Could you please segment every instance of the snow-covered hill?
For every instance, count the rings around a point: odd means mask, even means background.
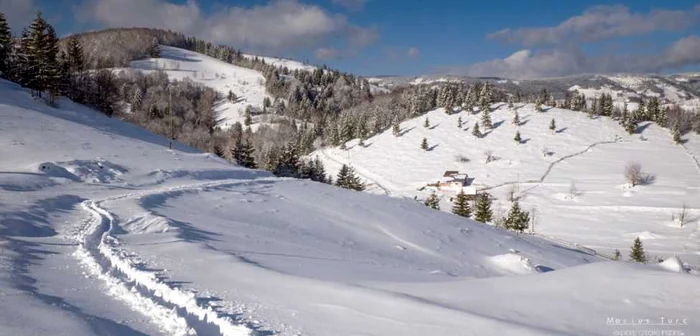
[[[161,57],[131,62],[131,68],[142,72],[163,71],[173,80],[180,80],[189,79],[193,81],[212,88],[221,93],[222,97],[226,97],[229,91],[233,92],[239,99],[235,102],[222,101],[217,107],[216,111],[222,120],[222,127],[228,127],[237,122],[243,123],[245,108],[250,106],[258,110],[262,109],[265,97],[274,99],[265,92],[264,76],[258,71],[233,65],[199,53],[183,49],[161,45]],[[295,61],[271,59],[266,58],[266,61],[293,68],[307,68],[309,67]],[[114,71],[119,71],[127,69],[117,69]]]
[[[425,199],[430,191],[419,189],[440,179],[446,170],[457,170],[468,174],[476,187],[497,196],[496,206],[506,212],[510,205],[505,196],[513,189],[526,209],[535,209],[535,232],[582,244],[609,254],[617,249],[626,254],[635,237],[640,237],[651,255],[665,257],[678,254],[700,266],[700,167],[697,161],[700,156],[700,136],[687,134],[684,146],[674,144],[668,131],[650,123],[642,124],[638,134],[630,136],[614,121],[608,118],[589,119],[584,113],[554,108],[542,113],[535,112],[533,105],[517,106],[521,126],[513,124],[513,113],[500,103],[491,115],[495,127],[482,138],[472,136],[473,125],[481,120],[481,114],[462,112],[447,116],[442,108],[401,124],[403,136],[395,137],[390,130],[364,141],[366,147],[358,146],[356,140],[347,144],[347,152],[334,147],[317,152],[333,173],[338,171],[341,163],[350,163],[370,183],[370,191],[401,197]],[[649,185],[629,187],[623,175],[624,167],[631,162],[639,162],[647,173],[653,175],[654,181]],[[443,192],[442,209],[449,211],[454,192]],[[682,228],[677,219],[685,204],[688,208],[687,222]],[[432,150],[424,151],[419,147],[424,137]],[[518,145],[513,139],[519,129],[524,143]],[[487,151],[497,160],[485,163]],[[552,118],[556,124],[556,132],[548,130]],[[430,129],[423,126],[426,117],[431,123]],[[458,118],[463,120],[463,126],[458,128]]]
[[[171,152],[165,139],[62,99],[58,110],[31,98],[28,91],[0,80],[0,303],[0,335],[470,335],[511,334],[516,335],[609,334],[618,330],[646,327],[609,325],[608,318],[675,318],[688,323],[667,327],[688,334],[700,332],[700,324],[694,319],[700,294],[696,275],[688,274],[675,258],[662,265],[640,265],[605,261],[589,253],[532,236],[514,234],[428,208],[413,201],[348,191],[314,182],[276,178],[267,173],[236,167],[211,155],[177,144]],[[399,140],[406,140],[423,130],[414,129]],[[440,153],[442,146],[427,155]],[[676,157],[665,158],[670,165]],[[642,194],[646,189],[628,191]]]

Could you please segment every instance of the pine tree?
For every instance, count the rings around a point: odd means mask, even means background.
[[[245,143],[239,138],[234,145],[234,147],[232,150],[232,156],[234,161],[239,165],[243,167],[253,169],[257,167],[255,162],[254,155],[255,150],[248,140],[245,141]]]
[[[476,137],[480,138],[482,135],[479,129],[479,124],[477,123],[475,123],[473,129],[472,134]]]
[[[347,188],[348,184],[350,167],[344,164],[343,164],[336,177],[335,184],[337,186],[343,188]]]
[[[426,128],[430,128],[430,122],[428,118],[429,117],[426,117],[424,123],[423,127],[424,126]]]
[[[637,122],[635,116],[631,115],[630,115],[625,122],[625,130],[631,135],[635,133],[637,129]]]
[[[248,105],[245,110],[244,115],[244,125],[246,126],[250,126],[252,123],[251,109],[250,105]]]
[[[452,213],[464,217],[470,217],[472,212],[466,195],[462,189],[457,195],[455,201],[454,205],[452,209]]]
[[[424,201],[424,205],[425,205],[433,209],[438,210],[440,209],[439,203],[439,199],[435,193],[434,192]]]
[[[678,122],[675,122],[673,126],[672,133],[673,131],[673,139],[674,143],[679,144],[683,143],[682,142],[680,128]]]
[[[399,137],[400,135],[400,127],[398,122],[395,122],[392,127],[392,132],[395,137]]]
[[[515,134],[514,140],[516,143],[521,144],[522,142],[521,135],[519,131],[516,131],[516,136]]]
[[[549,128],[552,132],[554,132],[556,128],[556,124],[555,119],[551,119],[550,123]]]
[[[7,22],[4,14],[0,12],[0,76],[9,77],[10,60],[10,56],[12,49],[12,38],[10,28]]]
[[[85,67],[84,57],[83,50],[82,46],[79,40],[76,36],[71,36],[68,40],[67,54],[68,58],[69,68],[72,74],[83,71]]]
[[[429,150],[428,149],[428,143],[427,138],[423,138],[422,142],[421,143],[420,148],[425,151]]]
[[[636,262],[645,263],[646,261],[646,257],[641,240],[640,240],[638,236],[634,241],[633,245],[630,252],[630,258],[631,260]]]
[[[459,117],[458,118],[458,122],[457,120],[458,125],[458,129],[459,127],[461,130],[462,126],[462,120],[461,116]]]
[[[516,111],[514,111],[513,124],[517,126],[520,126],[520,122],[519,113]]]
[[[613,260],[619,260],[621,258],[621,254],[619,250],[615,249],[617,250],[614,251]]]
[[[504,224],[507,229],[519,232],[524,232],[529,226],[529,214],[521,210],[518,201],[514,201],[507,217]]]
[[[343,165],[340,170],[337,176],[336,180],[335,185],[342,188],[359,191],[363,191],[365,188],[365,186],[355,174],[354,168],[347,165]]]
[[[537,101],[535,108],[536,111],[539,112],[543,112],[542,103],[539,101]]]
[[[482,111],[482,114],[481,123],[484,128],[488,129],[492,128],[492,123],[489,110],[487,109],[486,109]]]
[[[477,196],[474,218],[477,221],[485,223],[491,221],[493,214],[491,208],[491,199],[489,195],[485,193],[482,193]]]

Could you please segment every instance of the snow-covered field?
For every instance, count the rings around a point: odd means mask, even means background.
[[[671,258],[661,265],[641,265],[607,261],[589,253],[530,235],[516,235],[398,198],[354,192],[312,182],[276,178],[265,172],[244,169],[178,144],[168,151],[167,140],[62,99],[60,109],[51,109],[14,84],[0,80],[0,316],[0,335],[543,335],[609,335],[622,330],[676,330],[688,335],[700,332],[696,309],[700,291],[697,274],[686,272],[677,259]],[[599,180],[607,193],[617,192],[617,200],[640,199],[644,194],[687,190],[670,183],[681,180],[655,169],[679,166],[674,172],[683,175],[689,167],[679,164],[682,152],[645,165],[658,176],[657,185],[625,191]],[[535,136],[527,144],[499,152],[501,165],[539,141]],[[668,153],[675,153],[657,129],[650,127],[644,133]],[[543,160],[531,159],[509,163],[534,170],[522,178],[534,176]],[[396,174],[413,181],[431,175],[429,167],[416,166],[415,173]],[[433,123],[440,123],[430,143],[438,143],[436,135],[456,126],[435,115]],[[408,141],[424,130],[416,128],[399,139],[387,138],[383,141],[404,141],[417,149],[418,141]],[[512,173],[492,171],[485,184],[513,178]],[[571,145],[579,149],[604,132],[606,126]],[[409,187],[398,178],[389,186],[408,195]],[[509,126],[505,124],[481,141],[492,141]],[[462,132],[465,142],[458,152],[470,153],[468,132]],[[655,325],[631,325],[630,319],[647,319]],[[431,152],[412,155],[436,155],[449,146],[442,144]],[[557,141],[549,138],[546,145],[558,152]],[[675,325],[658,325],[663,319],[677,319]],[[589,196],[588,184],[582,183],[583,201]],[[376,143],[362,151],[380,150],[379,136]],[[698,180],[688,173],[688,183]],[[590,176],[599,176],[591,167]]]
[[[653,124],[641,124],[639,134],[630,136],[614,121],[607,118],[588,119],[587,114],[554,108],[542,113],[535,112],[532,105],[517,106],[522,126],[512,124],[513,115],[506,106],[494,105],[497,109],[491,114],[495,128],[482,138],[472,136],[472,127],[482,116],[478,113],[462,112],[447,116],[442,108],[401,124],[402,136],[395,138],[390,130],[365,141],[366,148],[350,142],[347,151],[331,148],[317,152],[332,172],[336,172],[342,163],[350,163],[368,181],[370,191],[400,197],[425,199],[430,191],[417,191],[422,187],[439,179],[446,170],[457,170],[468,174],[479,189],[486,190],[499,199],[493,203],[505,213],[510,205],[505,196],[513,189],[526,209],[535,211],[535,232],[583,245],[611,254],[616,248],[626,255],[635,237],[639,236],[652,256],[667,257],[678,254],[686,261],[700,266],[700,168],[696,161],[700,152],[700,138],[694,134],[685,135],[685,146],[675,145],[668,131]],[[639,162],[646,173],[653,175],[654,181],[647,185],[630,187],[623,176],[624,167],[631,162]],[[449,200],[455,192],[442,192],[442,209],[448,211],[451,207]],[[689,210],[685,225],[681,228],[677,217],[685,203]],[[516,130],[520,131],[524,143],[518,144],[513,140]],[[427,139],[431,151],[420,150],[422,138]],[[491,152],[497,159],[487,164],[485,152]],[[551,119],[556,121],[556,132],[549,131]],[[430,121],[430,130],[423,126],[426,116]],[[462,118],[464,126],[458,129],[458,118]],[[459,156],[467,158],[470,162],[460,162]]]
[[[226,97],[229,91],[233,92],[239,99],[235,102],[229,102],[225,100],[217,106],[216,111],[222,120],[222,127],[226,128],[237,122],[244,122],[244,112],[247,106],[251,106],[257,109],[262,109],[264,97],[273,98],[266,93],[263,74],[254,70],[233,65],[205,55],[187,50],[168,46],[161,46],[161,57],[131,62],[131,69],[147,72],[161,70],[168,74],[169,78],[175,80],[189,79],[213,89],[221,93],[222,97]],[[291,66],[298,63],[288,60],[284,65]],[[123,69],[114,69],[118,71]]]

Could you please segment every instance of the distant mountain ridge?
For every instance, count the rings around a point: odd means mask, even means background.
[[[691,110],[700,108],[700,73],[681,73],[670,75],[642,74],[587,74],[553,78],[533,79],[525,79],[519,80],[493,77],[485,78],[468,77],[448,75],[435,75],[415,77],[374,77],[370,80],[373,84],[390,89],[402,86],[451,82],[461,82],[467,84],[478,82],[490,82],[497,88],[507,92],[520,92],[524,95],[535,94],[545,89],[557,99],[563,99],[566,92],[577,91],[584,94],[590,99],[603,93],[610,93],[616,101],[636,102],[653,97],[658,97],[663,104],[675,104],[684,109]]]

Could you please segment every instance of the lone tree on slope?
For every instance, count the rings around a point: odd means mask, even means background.
[[[641,163],[634,162],[627,164],[624,171],[624,175],[626,179],[633,187],[644,183],[646,179],[646,174],[643,173]]]
[[[398,123],[394,123],[392,127],[392,132],[395,137],[399,137],[400,135],[400,127]]]
[[[423,139],[421,143],[420,148],[425,151],[429,150],[428,149],[428,145],[427,138],[423,138]]]
[[[515,135],[514,139],[516,143],[521,144],[522,142],[522,140],[521,135],[519,131],[516,131],[516,135]]]
[[[549,129],[553,132],[554,132],[556,128],[556,124],[555,119],[551,119],[550,126],[549,124]]]
[[[514,201],[507,217],[504,223],[507,229],[519,232],[524,232],[529,226],[529,220],[530,222],[529,214],[521,210],[518,201]]]
[[[433,192],[424,202],[425,205],[433,209],[439,210],[440,208],[439,204],[439,200],[436,194]]]
[[[452,211],[453,214],[464,217],[470,217],[472,212],[469,202],[466,195],[462,189],[457,195],[455,201]]]
[[[365,188],[365,186],[355,174],[354,168],[347,165],[343,165],[340,170],[337,176],[336,180],[335,185],[342,188],[359,191],[363,191]]]
[[[430,122],[427,116],[424,122],[424,125],[422,125],[426,128],[430,128]]]
[[[480,133],[479,124],[477,123],[475,123],[472,133],[475,137],[480,138],[482,135],[481,131]]]
[[[630,252],[630,260],[637,262],[644,263],[646,262],[646,257],[641,240],[640,240],[638,236],[634,241],[633,245]]]
[[[514,116],[512,122],[514,125],[519,126],[520,126],[520,122],[519,113],[516,111],[514,111]]]
[[[491,197],[486,193],[482,193],[477,196],[474,218],[477,221],[485,223],[491,221],[493,216],[493,213],[491,209]]]

